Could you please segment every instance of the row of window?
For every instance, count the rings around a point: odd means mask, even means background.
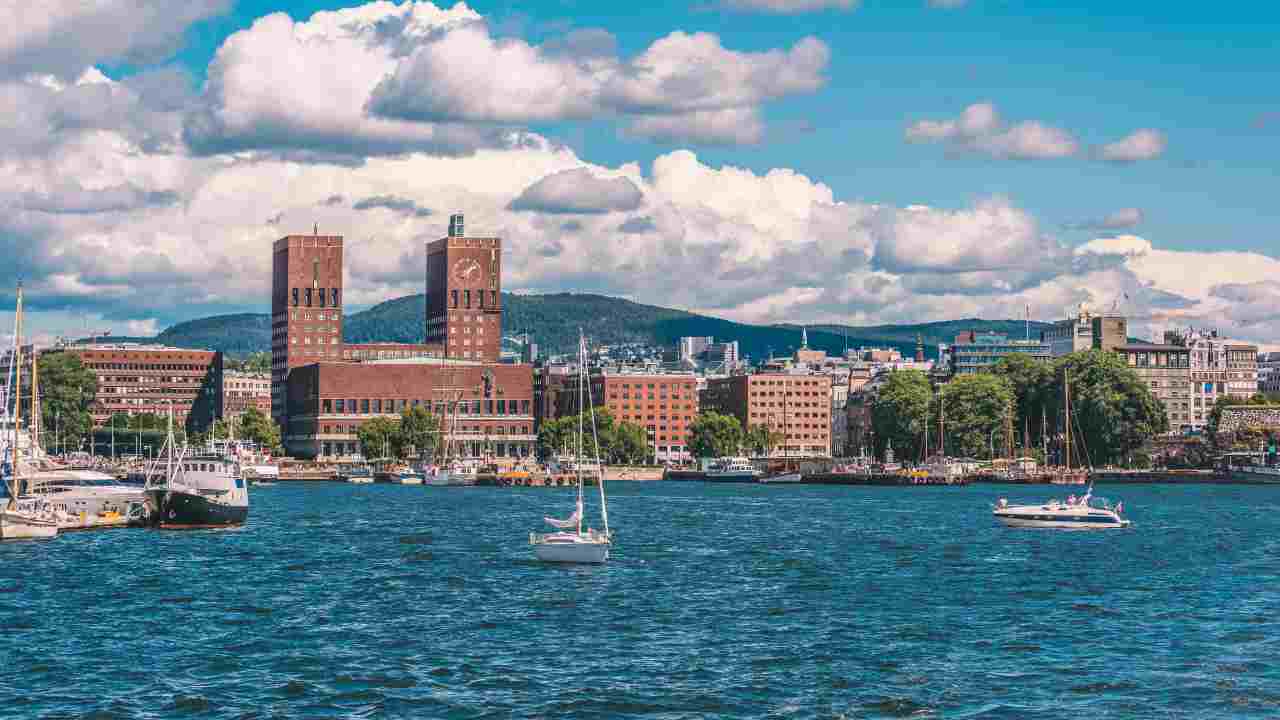
[[[468,309],[472,308],[472,290],[467,289],[462,291],[462,298],[463,302],[462,307]],[[479,309],[485,309],[486,291],[482,290],[474,290]],[[454,288],[451,292],[451,308],[455,309],[459,309],[459,290]],[[496,290],[488,290],[489,308],[498,308]]]
[[[456,428],[450,435],[488,435],[492,436],[521,435],[532,435],[530,426],[514,426],[510,428],[500,426],[494,427],[464,425]],[[321,426],[322,435],[353,435],[357,434],[359,426],[354,424],[344,425],[333,425],[326,424]]]
[[[91,370],[100,371],[112,370],[123,371],[180,371],[207,372],[209,365],[183,364],[171,364],[163,363],[159,364],[145,363],[90,363],[86,366]]]
[[[313,304],[313,299],[318,302],[319,307],[323,308],[327,305],[334,307],[339,307],[339,288],[329,288],[327,293],[325,288],[306,288],[301,290],[295,287],[291,289],[292,304],[296,309],[300,304],[300,296],[304,306],[310,308]]]
[[[424,407],[435,415],[455,414],[462,415],[529,415],[531,411],[531,400],[504,399],[468,400],[444,402],[438,401],[434,403],[419,399],[378,399],[322,399],[321,404],[321,414],[397,414],[408,408]]]

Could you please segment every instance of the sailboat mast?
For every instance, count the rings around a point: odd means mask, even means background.
[[[583,417],[587,411],[584,401],[584,386],[586,382],[586,364],[585,339],[580,329],[578,381],[578,403],[579,411],[577,420],[576,457],[575,468],[577,489],[576,514],[578,535],[582,534],[583,492],[582,466],[583,462]]]
[[[940,407],[939,422],[939,452],[941,457],[946,457],[945,436],[945,404],[943,391],[939,387],[939,403]]]
[[[1070,405],[1069,374],[1068,370],[1064,367],[1064,400],[1065,450],[1065,469],[1069,472],[1071,465],[1071,428]]]
[[[31,448],[44,447],[40,442],[40,426],[41,416],[39,411],[38,358],[34,343],[33,345],[30,361],[32,369],[32,391],[29,417],[31,444]]]
[[[14,400],[12,464],[11,469],[13,480],[13,485],[10,495],[10,508],[16,507],[16,499],[21,490],[21,481],[19,475],[19,432],[21,412],[21,390],[23,290],[20,283],[17,292],[17,304],[15,314],[15,350],[14,361],[16,369],[14,389]]]

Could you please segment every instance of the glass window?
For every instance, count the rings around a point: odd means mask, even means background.
[[[299,305],[299,288],[292,288],[292,303],[295,307]],[[296,320],[296,313],[294,318]]]
[[[326,301],[327,297],[325,288],[319,288],[318,294],[319,304],[322,308],[326,306]]]
[[[322,412],[327,414],[332,412],[332,401],[328,399],[322,400]]]
[[[458,298],[459,294],[457,289],[453,289],[451,292],[451,307],[455,309],[458,307]]]
[[[468,289],[464,291],[464,307],[469,309],[471,306],[471,291]]]

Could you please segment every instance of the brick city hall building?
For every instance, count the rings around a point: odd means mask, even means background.
[[[397,417],[405,408],[426,407],[441,418],[443,428],[463,457],[505,462],[534,455],[532,367],[499,363],[502,331],[500,238],[466,238],[461,214],[450,219],[448,237],[427,244],[425,343],[420,345],[390,344],[344,344],[342,339],[343,243],[342,236],[287,236],[274,243],[272,310],[272,411],[282,426],[287,452],[305,458],[380,455],[380,449],[361,450],[357,435],[359,425],[373,417]]]

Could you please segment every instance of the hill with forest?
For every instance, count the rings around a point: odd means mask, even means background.
[[[576,344],[578,329],[582,328],[594,345],[625,345],[674,346],[680,336],[712,336],[719,340],[738,340],[741,355],[756,359],[789,354],[801,344],[801,325],[754,325],[602,295],[567,293],[528,295],[505,293],[503,332],[510,345],[527,332],[542,355],[571,352]],[[873,346],[898,348],[905,354],[913,354],[918,336],[922,337],[928,357],[934,357],[938,342],[951,342],[958,333],[969,330],[1005,333],[1017,339],[1027,330],[1024,321],[965,319],[917,324],[866,326],[817,325],[807,327],[809,347],[839,354],[847,347]],[[202,318],[173,325],[151,340],[174,346],[217,349],[235,357],[270,350],[270,320],[267,314],[237,314]],[[344,340],[348,342],[422,342],[426,298],[420,294],[390,300],[344,318]],[[1033,321],[1029,327],[1033,338],[1048,324]]]

